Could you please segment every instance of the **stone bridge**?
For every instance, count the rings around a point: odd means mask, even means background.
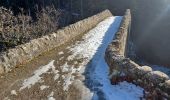
[[[98,14],[80,21],[74,24],[70,25],[51,34],[31,41],[31,42],[18,46],[5,52],[1,53],[0,58],[0,71],[1,75],[0,80],[0,100],[40,100],[38,99],[47,100],[92,100],[90,99],[99,100],[97,99],[106,100],[139,100],[144,98],[143,91],[147,90],[146,83],[149,87],[156,88],[155,90],[161,92],[162,97],[169,98],[170,88],[170,83],[169,76],[159,71],[153,71],[151,67],[145,66],[140,66],[131,60],[127,58],[131,45],[129,45],[130,38],[130,29],[131,17],[130,12],[128,9],[124,16],[114,16],[107,10]],[[133,79],[133,83],[124,82],[119,83],[121,84],[113,85],[111,84],[110,79],[119,77],[122,73],[127,76]]]

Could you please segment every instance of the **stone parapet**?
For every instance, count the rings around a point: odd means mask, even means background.
[[[125,14],[119,29],[116,34],[115,37],[108,47],[105,54],[105,59],[109,66],[110,70],[110,77],[112,78],[111,80],[116,78],[117,77],[121,77],[122,74],[130,79],[132,79],[132,82],[145,88],[145,89],[152,88],[156,91],[162,94],[160,95],[163,96],[169,100],[170,98],[170,80],[169,76],[162,72],[158,71],[153,71],[151,67],[147,66],[141,66],[136,63],[128,58],[126,58],[126,53],[128,42],[128,34],[130,26],[131,21],[131,17],[130,10],[127,10]]]
[[[15,48],[7,50],[7,51],[0,53],[0,74],[2,74],[10,71],[17,66],[21,65],[30,61],[41,54],[48,51],[53,49],[71,40],[77,36],[85,33],[94,27],[100,22],[108,17],[112,16],[112,15],[109,10],[106,10],[98,14],[80,21],[74,24],[72,24],[64,28],[59,30],[56,32],[49,35],[44,36],[40,38],[32,40],[28,43],[17,46]]]

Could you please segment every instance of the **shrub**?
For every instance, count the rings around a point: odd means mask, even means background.
[[[53,7],[48,7],[44,8],[40,11],[37,10],[36,14],[36,18],[37,17],[35,21],[32,20],[31,16],[24,14],[24,10],[22,9],[21,8],[21,13],[15,16],[14,15],[12,11],[3,7],[0,7],[0,51],[2,51],[12,47],[14,47],[23,43],[29,42],[32,39],[34,39],[50,33],[51,32],[56,31],[58,28],[58,22],[61,12],[60,10],[57,10]]]

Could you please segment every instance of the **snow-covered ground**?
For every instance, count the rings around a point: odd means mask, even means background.
[[[96,100],[100,99],[105,100],[140,100],[141,97],[143,97],[143,89],[130,83],[124,82],[121,83],[117,85],[111,85],[108,75],[109,71],[108,66],[105,61],[104,58],[105,51],[108,45],[112,40],[114,36],[115,32],[116,33],[121,21],[122,17],[111,17],[102,22],[96,27],[90,31],[89,32],[88,34],[83,37],[84,41],[80,42],[77,43],[74,47],[70,49],[73,53],[74,54],[69,57],[70,58],[74,59],[75,57],[78,58],[82,58],[86,59],[87,62],[89,62],[87,66],[86,64],[86,71],[87,71],[85,75],[87,79],[86,82],[87,85],[93,93],[94,94],[92,99]]]
[[[87,69],[86,76],[87,78],[86,83],[89,89],[90,87],[91,91],[93,91],[94,94],[93,99],[96,100],[100,99],[109,100],[140,100],[141,97],[143,97],[143,89],[130,83],[124,82],[121,83],[117,85],[111,85],[108,74],[109,74],[109,69],[104,59],[105,51],[108,45],[112,40],[119,26],[122,17],[113,17],[109,18],[102,23],[99,24],[100,27],[101,24],[101,28],[98,29],[101,29],[97,31],[94,28],[94,31],[96,31],[93,37],[94,38],[90,38],[88,36],[86,41],[91,41],[89,44],[89,46],[84,46],[84,44],[88,45],[87,42],[83,44],[81,49],[77,49],[79,50],[84,49],[78,54],[83,54],[80,56],[85,56],[89,57],[91,61],[88,65],[86,71]],[[87,56],[88,53],[92,53],[89,55],[94,55],[92,56]],[[98,39],[96,39],[96,37],[100,37],[98,36],[102,36]],[[97,29],[98,27],[98,26],[96,27]],[[95,44],[97,45],[92,45]],[[91,45],[91,49],[90,47]]]
[[[39,82],[43,83],[43,74],[47,73],[51,73],[55,74],[53,79],[54,81],[61,77],[60,79],[63,79],[63,90],[68,92],[70,84],[75,80],[74,72],[75,73],[79,73],[84,75],[85,77],[85,86],[90,90],[90,94],[93,94],[92,99],[93,100],[99,100],[97,99],[104,100],[140,100],[141,97],[143,97],[143,92],[144,90],[142,88],[130,83],[124,82],[122,82],[117,85],[112,85],[110,82],[108,74],[109,74],[109,69],[104,59],[105,51],[108,45],[112,40],[121,22],[122,17],[110,17],[100,23],[94,28],[84,35],[82,40],[77,42],[69,47],[66,48],[70,53],[63,65],[60,66],[61,70],[61,72],[59,72],[54,64],[55,60],[53,60],[46,65],[41,67],[35,71],[34,71],[33,75],[24,80],[19,90],[21,91],[26,88],[30,88],[34,85]],[[46,97],[50,100],[57,100],[54,95],[55,95],[55,92],[51,91],[51,93]],[[42,90],[45,90],[50,88],[49,84],[45,84],[38,87]],[[64,55],[65,53],[63,50],[56,55]],[[11,91],[12,94],[16,94],[15,91]],[[66,74],[60,75],[59,73],[68,73]],[[76,60],[81,60],[79,59],[83,60],[80,62]],[[73,63],[70,62],[75,62]]]
[[[41,75],[47,73],[51,68],[52,71],[51,72],[55,74],[54,79],[55,81],[58,77],[58,72],[60,71],[56,70],[55,71],[54,61],[55,60],[51,61],[48,65],[42,66],[37,70],[36,70],[32,76],[27,79],[25,79],[23,83],[21,89],[20,87],[20,91],[26,88],[31,88],[31,86],[36,84],[38,82],[43,82]]]

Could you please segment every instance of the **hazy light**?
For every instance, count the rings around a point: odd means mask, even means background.
[[[139,39],[141,39],[138,41],[142,41],[141,42],[146,39],[147,36],[152,35],[153,35],[152,30],[154,30],[155,26],[159,25],[161,23],[162,19],[164,19],[170,11],[170,4],[167,3],[170,3],[168,0],[167,0],[164,2],[168,4],[164,4],[167,6],[163,6],[165,7],[160,11],[162,12],[158,12],[160,13],[156,15],[158,16],[154,16],[151,21],[147,24],[147,28],[146,26],[144,31],[143,29],[143,33],[147,33],[145,34],[141,34]]]

